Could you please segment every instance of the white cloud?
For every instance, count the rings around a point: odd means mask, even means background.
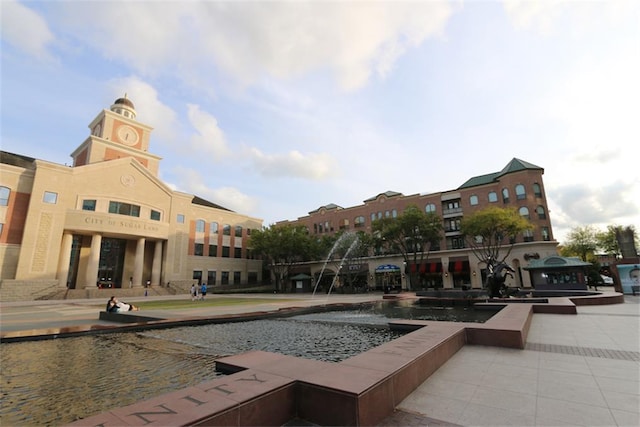
[[[188,118],[191,125],[195,128],[196,133],[190,137],[191,147],[200,155],[212,154],[214,157],[211,161],[219,161],[230,154],[230,151],[223,132],[218,125],[217,119],[212,115],[201,110],[198,105],[188,104]]]
[[[226,186],[217,188],[212,188],[208,186],[206,179],[192,168],[186,168],[178,166],[171,170],[177,180],[176,187],[181,191],[198,196],[228,209],[241,213],[256,212],[258,204],[256,199],[243,193],[239,190],[233,187]]]
[[[540,1],[522,0],[503,0],[503,5],[508,17],[515,28],[522,30],[533,30],[545,36],[549,36],[568,29],[574,37],[581,37],[597,29],[600,30],[604,27],[630,18],[637,17],[637,9],[638,3],[634,0],[596,1],[573,1],[551,0]]]
[[[1,29],[2,39],[7,41],[12,45],[32,56],[42,59],[48,60],[52,58],[47,49],[49,45],[53,43],[55,39],[45,20],[38,14],[24,5],[13,0],[3,0],[0,5],[1,9]]]
[[[174,143],[177,136],[178,128],[179,124],[176,112],[170,107],[160,100],[156,89],[151,85],[147,83],[137,76],[131,76],[123,78],[113,79],[106,83],[110,94],[114,100],[125,95],[133,102],[136,109],[137,115],[136,120],[154,126],[153,135],[154,142],[158,140],[162,143],[167,144]]]
[[[266,177],[295,177],[314,180],[319,180],[328,177],[330,173],[335,173],[335,168],[331,167],[335,162],[328,154],[320,153],[303,154],[295,150],[289,152],[285,154],[271,155],[266,155],[256,148],[250,148],[246,151],[259,175]]]
[[[108,57],[129,64],[144,74],[175,73],[186,81],[201,81],[203,77],[221,70],[229,77],[243,84],[253,84],[265,74],[285,79],[311,71],[332,71],[344,89],[353,89],[365,85],[374,71],[384,78],[397,58],[409,49],[422,43],[426,38],[440,34],[454,10],[452,2],[424,2],[234,2],[129,2],[121,3],[103,2],[60,4],[66,13],[64,28]]]

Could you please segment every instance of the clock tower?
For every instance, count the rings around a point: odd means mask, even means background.
[[[133,157],[149,170],[153,175],[157,176],[159,163],[161,158],[148,152],[150,133],[154,129],[135,120],[137,114],[133,103],[126,95],[122,98],[117,98],[109,110],[103,109],[89,125],[90,135],[71,155],[73,159],[73,166],[80,166],[88,164],[107,161],[125,157]]]

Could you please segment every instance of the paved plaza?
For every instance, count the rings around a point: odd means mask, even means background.
[[[499,426],[640,426],[640,296],[625,296],[625,303],[599,306],[578,306],[578,315],[534,314],[525,350],[466,345],[402,402],[395,413],[378,425],[388,426],[423,425]],[[88,300],[44,301],[1,304],[0,329],[1,333],[113,323],[98,321],[98,312],[106,301]],[[273,295],[274,301],[242,306],[208,307],[171,311],[171,318],[275,311],[283,308],[319,305],[329,303],[353,303],[381,299],[381,294],[367,295],[336,295],[313,298],[309,295]],[[141,304],[144,312],[144,298],[135,298],[130,301]],[[176,299],[172,296],[151,298]],[[292,298],[288,301],[280,301],[282,297]]]

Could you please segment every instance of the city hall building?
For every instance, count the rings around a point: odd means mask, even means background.
[[[114,102],[109,110],[102,110],[89,125],[91,135],[72,152],[73,163],[71,167],[12,153],[0,152],[0,283],[3,299],[10,298],[11,293],[32,299],[48,297],[61,289],[135,288],[170,284],[182,288],[201,281],[211,285],[260,283],[262,279],[262,262],[252,258],[247,246],[251,230],[262,228],[262,220],[237,213],[193,195],[172,190],[157,177],[161,158],[148,151],[152,127],[137,121],[134,105],[126,96]]]
[[[480,262],[467,246],[460,230],[461,220],[466,216],[490,206],[514,208],[534,225],[534,229],[515,237],[513,247],[506,261],[516,270],[515,278],[507,280],[507,285],[527,288],[532,286],[530,275],[524,269],[530,261],[557,255],[557,244],[553,236],[543,179],[543,168],[513,157],[501,170],[470,178],[456,189],[430,194],[416,194],[406,196],[398,192],[388,191],[364,200],[362,204],[346,208],[333,204],[324,205],[295,220],[278,222],[277,225],[288,224],[305,226],[311,234],[319,237],[344,232],[359,232],[371,233],[373,221],[385,217],[397,217],[408,205],[415,205],[427,212],[434,212],[443,219],[443,231],[441,241],[432,247],[427,260],[419,265],[405,265],[401,255],[388,254],[362,258],[350,261],[348,274],[357,276],[355,282],[370,289],[380,290],[389,285],[398,288],[416,290],[430,288],[459,288],[463,287],[482,288],[486,275],[486,266]],[[293,273],[301,277],[310,277],[309,281],[315,283],[322,269],[330,282],[336,273],[335,261],[326,268],[325,263],[307,263],[296,266]],[[418,273],[419,283],[407,283],[411,272]],[[299,282],[293,286],[301,287],[309,284]],[[338,275],[346,275],[342,269]]]

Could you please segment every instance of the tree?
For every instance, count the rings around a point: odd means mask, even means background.
[[[257,230],[252,233],[249,242],[249,246],[256,255],[262,256],[264,260],[268,263],[275,278],[275,291],[282,289],[282,283],[288,275],[291,265],[308,259],[312,252],[313,243],[305,226],[295,226],[287,224],[288,225],[278,226],[273,225],[262,230]]]
[[[441,217],[432,212],[426,213],[414,205],[409,205],[397,218],[387,217],[375,220],[372,226],[373,235],[377,241],[378,246],[393,252],[401,254],[406,265],[415,264],[416,266],[427,260],[432,246],[440,241],[443,226]],[[410,278],[410,287],[417,282],[419,272],[417,268],[409,270]]]
[[[461,231],[467,244],[479,261],[486,263],[488,272],[486,286],[489,290],[491,297],[499,296],[504,283],[505,276],[511,268],[505,262],[515,243],[516,236],[524,231],[533,229],[533,225],[524,217],[519,214],[515,208],[488,207],[463,218],[461,222]]]
[[[564,256],[578,256],[583,261],[587,262],[588,258],[592,258],[598,246],[598,230],[590,225],[582,227],[573,227],[567,236],[567,241],[560,252]]]

